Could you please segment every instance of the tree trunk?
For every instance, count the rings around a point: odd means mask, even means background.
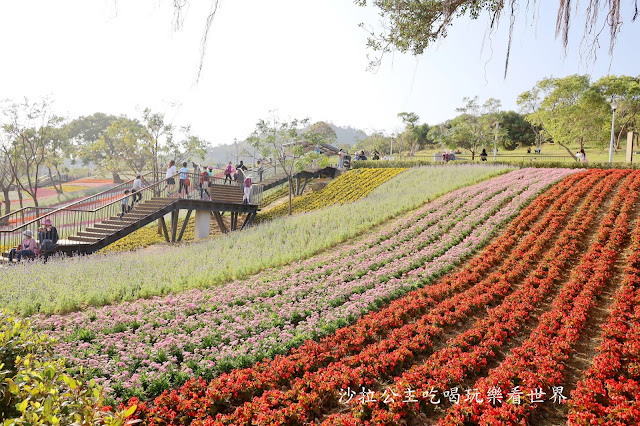
[[[4,200],[5,208],[4,215],[8,215],[10,213],[11,209],[11,204],[9,187],[4,187],[2,189]]]
[[[50,168],[48,168],[48,173],[51,183],[55,190],[58,195],[64,194],[63,193],[61,179],[61,177],[59,173],[58,172],[59,188],[58,185],[57,187],[55,182]]]
[[[291,217],[292,213],[292,190],[293,184],[291,176],[288,176],[289,188],[289,192],[288,190],[289,196],[289,214]]]
[[[5,206],[5,208],[4,215],[8,215],[10,213],[11,209],[11,201],[9,195],[9,187],[7,186],[2,188],[3,195],[4,199],[3,202]],[[5,221],[0,221],[0,225],[8,225],[9,223],[8,217]]]
[[[112,175],[114,183],[122,183],[124,182],[120,176],[117,172],[112,172]]]
[[[574,154],[568,147],[563,144],[559,142],[555,142],[559,145],[564,148],[575,161],[578,161],[577,157]]]
[[[472,161],[476,160],[475,159],[475,150],[471,150],[472,157]]]

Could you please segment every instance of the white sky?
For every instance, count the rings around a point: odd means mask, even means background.
[[[194,133],[217,145],[246,137],[272,108],[282,116],[323,120],[369,130],[398,131],[402,126],[396,115],[403,111],[415,111],[423,121],[433,124],[455,116],[464,96],[495,97],[501,99],[505,109],[516,109],[516,96],[534,85],[540,78],[590,72],[596,78],[608,73],[640,75],[637,45],[640,40],[640,23],[624,25],[613,60],[608,55],[608,39],[604,35],[598,61],[582,60],[578,50],[582,33],[581,23],[573,27],[571,50],[565,59],[559,42],[554,39],[557,1],[545,0],[535,24],[523,12],[516,26],[508,78],[503,79],[508,20],[504,19],[498,32],[483,42],[487,18],[452,26],[448,38],[419,58],[397,54],[387,56],[378,73],[367,72],[366,33],[358,23],[377,24],[376,10],[357,7],[349,0],[222,0],[212,28],[201,82],[195,83],[204,18],[210,6],[209,0],[192,1],[182,31],[174,32],[171,26],[173,11],[170,0],[21,0],[0,2],[0,99],[52,95],[57,112],[72,117],[100,112],[137,116],[145,106],[166,113],[178,125],[191,124]],[[168,106],[173,103],[181,104],[179,109]]]

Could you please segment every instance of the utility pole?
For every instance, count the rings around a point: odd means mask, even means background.
[[[498,161],[497,160],[497,145],[499,126],[499,121],[496,121],[495,123],[496,127],[494,141],[494,162]]]

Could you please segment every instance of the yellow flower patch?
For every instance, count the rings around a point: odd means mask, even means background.
[[[324,188],[320,191],[314,192],[295,198],[292,204],[292,213],[298,213],[320,209],[332,205],[350,203],[366,196],[375,188],[394,177],[405,170],[405,168],[363,168],[348,171],[332,181]],[[263,214],[259,214],[257,218],[260,222],[272,219],[276,217],[288,214],[289,207],[288,202],[273,208]]]

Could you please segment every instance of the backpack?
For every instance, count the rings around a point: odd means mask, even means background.
[[[204,171],[201,176],[201,182],[209,182],[209,175],[207,171]]]

